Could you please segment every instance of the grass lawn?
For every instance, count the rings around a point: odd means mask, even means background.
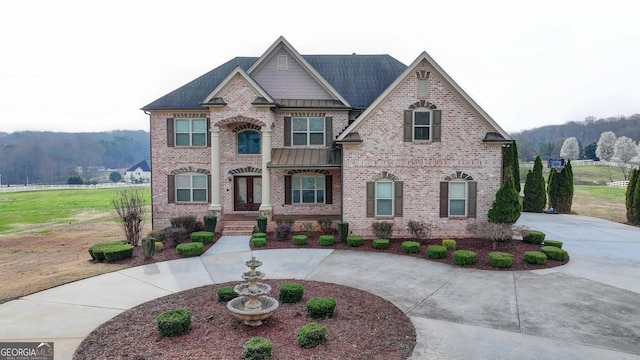
[[[572,166],[574,178],[574,184],[579,185],[605,185],[609,182],[625,180],[622,170],[618,167],[612,166]],[[523,187],[526,179],[527,170],[533,168],[533,163],[521,163],[521,182]],[[546,168],[546,165],[543,164],[543,175],[546,181],[550,169]]]
[[[107,189],[81,189],[49,190],[7,193],[0,193],[0,234],[14,232],[20,225],[69,222],[77,214],[90,211],[102,213],[114,210],[111,201],[122,188],[109,188]],[[150,205],[150,188],[140,188],[146,201]]]
[[[583,185],[575,185],[573,203],[572,209],[576,214],[595,217],[623,223],[627,222],[626,215],[626,210],[625,199],[626,187],[595,186]]]

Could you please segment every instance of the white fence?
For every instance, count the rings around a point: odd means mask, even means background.
[[[607,186],[626,187],[627,187],[629,182],[628,180],[624,181],[619,181],[611,182],[607,183]]]
[[[44,185],[4,186],[4,185],[0,187],[0,193],[8,192],[31,191],[50,190],[73,189],[90,189],[113,188],[136,187],[148,187],[151,185],[148,183],[139,184],[119,183],[103,183],[105,184],[85,185]]]

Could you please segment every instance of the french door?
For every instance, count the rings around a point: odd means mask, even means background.
[[[262,178],[259,176],[234,176],[234,211],[258,211],[262,200]]]

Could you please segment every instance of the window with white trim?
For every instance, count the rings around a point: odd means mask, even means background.
[[[378,180],[375,184],[375,216],[392,216],[394,207],[393,203],[394,197],[394,184],[392,181],[384,180]]]
[[[450,181],[448,194],[449,200],[449,216],[467,216],[467,181]]]
[[[325,204],[325,175],[292,175],[292,202],[295,204],[312,204],[314,203]]]
[[[194,118],[192,119],[175,119],[175,142],[176,146],[207,146],[207,120],[203,118]]]
[[[180,174],[175,176],[176,190],[176,202],[207,202],[207,175],[199,174]]]
[[[291,117],[292,145],[294,146],[323,145],[325,144],[325,117]]]
[[[413,140],[431,140],[431,112],[428,110],[424,110],[418,109],[413,112]]]
[[[238,132],[237,137],[237,153],[242,155],[261,154],[261,136],[260,132],[252,130],[246,130]]]

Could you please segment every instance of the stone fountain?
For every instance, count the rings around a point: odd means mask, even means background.
[[[234,288],[235,292],[241,296],[231,300],[227,303],[227,307],[234,315],[238,319],[243,320],[246,325],[254,326],[258,326],[262,324],[262,320],[267,319],[280,304],[277,300],[267,296],[271,290],[270,286],[266,284],[257,282],[265,276],[265,274],[255,269],[262,265],[262,262],[257,260],[252,256],[251,260],[245,262],[246,266],[250,268],[250,271],[242,273],[242,278],[249,282],[237,285]]]

